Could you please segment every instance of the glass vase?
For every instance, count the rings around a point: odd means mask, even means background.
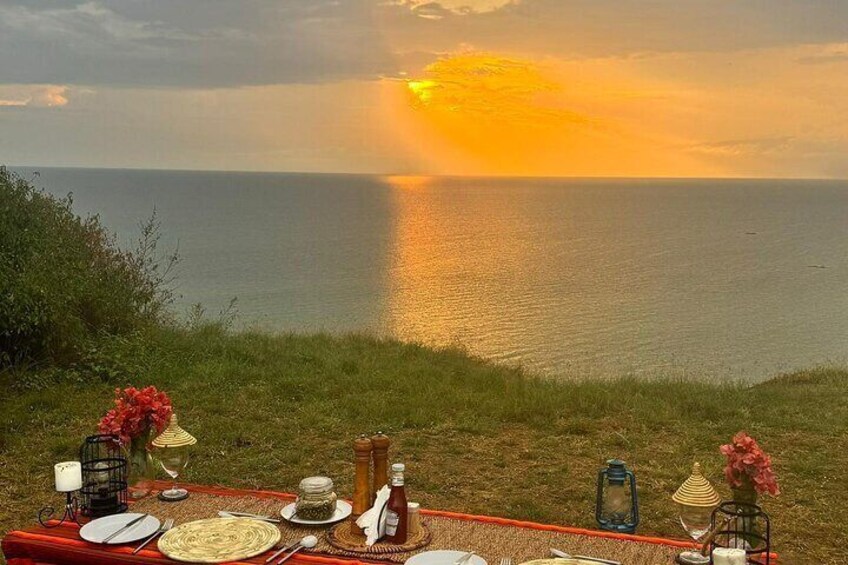
[[[740,531],[740,537],[745,543],[744,549],[751,549],[760,533],[758,523],[750,517],[740,516],[736,521],[735,527]],[[758,495],[751,480],[747,477],[743,477],[742,484],[738,487],[732,487],[732,496],[735,503],[757,507]],[[750,509],[739,511],[742,513],[750,512]]]
[[[127,450],[128,468],[128,476],[129,496],[134,499],[142,498],[150,494],[153,489],[156,471],[155,463],[148,448],[150,441],[150,431],[149,431],[132,440]]]

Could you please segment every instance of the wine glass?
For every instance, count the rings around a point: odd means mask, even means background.
[[[182,500],[188,497],[188,491],[183,488],[178,488],[177,481],[178,476],[183,472],[187,465],[188,461],[188,451],[187,447],[174,447],[170,448],[164,448],[159,455],[160,466],[174,481],[173,487],[160,493],[160,499],[167,501],[175,501]]]
[[[711,529],[711,518],[714,507],[695,506],[678,504],[679,512],[679,519],[683,528],[691,538],[697,542]],[[678,555],[678,563],[685,565],[705,565],[710,563],[710,557],[703,555],[700,551],[694,550],[685,551]]]

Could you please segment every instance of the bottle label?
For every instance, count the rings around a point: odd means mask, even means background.
[[[386,525],[386,529],[385,534],[388,536],[395,536],[399,522],[399,517],[398,513],[391,510],[387,511]]]

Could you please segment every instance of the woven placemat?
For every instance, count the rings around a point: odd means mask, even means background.
[[[221,519],[205,519],[182,524],[168,531],[158,539],[158,547],[161,552],[172,559],[192,563],[204,563],[211,564],[242,560],[261,554],[275,546],[280,538],[281,532],[271,524],[247,518],[225,518]]]
[[[573,554],[589,555],[619,561],[627,565],[670,565],[680,549],[660,544],[614,539],[465,520],[435,516],[422,516],[422,522],[430,529],[431,541],[426,550],[447,549],[473,551],[494,565],[502,557],[511,557],[514,563],[520,563],[548,556],[551,547]],[[134,512],[148,512],[162,520],[173,518],[177,525],[194,520],[216,517],[219,510],[228,510],[278,516],[286,502],[280,499],[251,496],[227,496],[193,492],[188,499],[175,503],[162,502],[152,495],[133,504]],[[283,523],[280,527],[283,541],[296,541],[309,534],[317,535],[319,542],[314,551],[328,555],[361,558],[361,554],[341,550],[332,546],[325,536],[327,529]],[[379,560],[402,564],[411,556],[424,550],[380,555]]]
[[[429,528],[423,524],[417,532],[409,535],[406,543],[399,545],[384,543],[377,543],[369,547],[365,545],[365,537],[361,534],[353,533],[351,520],[346,520],[326,531],[327,541],[337,549],[354,552],[366,557],[381,559],[387,554],[402,553],[408,554],[427,546],[431,539]]]

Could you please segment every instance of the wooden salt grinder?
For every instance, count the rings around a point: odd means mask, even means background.
[[[355,480],[351,520],[351,529],[353,533],[363,535],[362,529],[356,524],[356,520],[371,507],[370,494],[370,468],[372,448],[372,442],[363,434],[354,441],[353,446],[355,454]]]
[[[373,447],[374,473],[371,491],[371,500],[372,504],[376,497],[376,493],[387,484],[389,480],[388,473],[388,452],[391,442],[389,438],[381,432],[377,432],[371,439]]]

